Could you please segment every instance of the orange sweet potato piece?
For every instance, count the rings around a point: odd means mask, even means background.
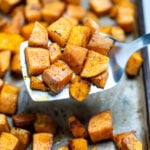
[[[87,46],[87,48],[95,51],[104,55],[108,55],[108,53],[110,49],[113,45],[113,40],[110,39],[99,34],[99,32],[95,32],[91,38]]]
[[[109,61],[109,57],[106,56],[91,50],[89,50],[88,53],[87,58],[83,67],[81,74],[80,74],[82,77],[89,78],[93,77],[100,74],[101,73],[107,70]]]
[[[0,114],[0,134],[3,132],[9,132],[10,130],[10,126],[8,120],[7,121],[7,116],[4,114]]]
[[[30,85],[31,89],[36,90],[46,91],[50,89],[42,82],[43,81],[38,78],[34,76],[31,76],[30,81]]]
[[[95,84],[97,87],[104,88],[107,81],[108,75],[109,72],[107,71],[105,71],[100,74],[96,76],[91,78],[91,82]]]
[[[49,36],[51,40],[57,43],[62,47],[64,47],[66,44],[68,40],[72,27],[72,23],[68,20],[65,18],[62,17],[56,21],[49,26],[48,27],[47,29],[48,31]]]
[[[86,55],[88,50],[85,48],[73,45],[67,45],[63,53],[62,58],[71,68],[76,74],[79,74],[81,71],[83,67],[83,64],[86,58]]]
[[[62,17],[66,18],[67,19],[74,25],[78,25],[79,24],[79,20],[73,17],[66,13],[64,13]]]
[[[27,130],[19,128],[12,127],[10,131],[10,133],[18,138],[19,142],[19,146],[18,150],[26,150],[26,149],[30,142],[31,138],[31,133]]]
[[[7,50],[9,51],[1,51],[0,54],[0,58],[4,58],[2,59],[0,59],[0,77],[3,77],[8,70],[10,65],[11,55],[11,51]]]
[[[99,32],[102,33],[106,34],[111,35],[111,32],[112,26],[100,26],[99,28]]]
[[[21,128],[29,126],[33,124],[36,118],[37,117],[33,114],[23,113],[19,114],[16,114],[12,116],[13,122],[15,126]]]
[[[29,45],[29,46],[34,47],[38,47],[47,48],[48,46],[48,34],[46,28],[38,22],[35,22],[33,29],[28,41]]]
[[[85,100],[88,95],[88,94],[90,90],[90,82],[88,80],[84,79],[79,76],[75,76],[72,80],[70,84],[69,90],[70,96],[76,100],[81,102]]]
[[[73,115],[68,118],[68,123],[69,129],[73,136],[73,137],[78,138],[86,138],[87,136],[87,131],[83,124],[76,118],[78,117],[76,117]]]
[[[69,140],[69,146],[70,150],[88,150],[88,144],[86,139],[80,138],[75,138],[77,139],[73,139]]]
[[[126,67],[126,71],[127,75],[131,76],[135,76],[138,75],[138,74],[143,62],[143,60],[142,56],[140,52],[134,52],[136,53],[132,54],[127,63]]]
[[[38,149],[43,150],[52,150],[53,136],[52,134],[48,133],[36,133],[34,134],[33,135],[33,148],[31,149],[36,150]]]
[[[111,7],[112,9],[112,4],[111,0],[90,0],[90,2],[89,3],[92,10],[99,15],[103,15],[110,11]]]
[[[87,44],[89,39],[90,33],[90,28],[86,26],[74,26],[71,31],[70,36],[68,40],[67,44],[79,46],[84,47],[86,47]]]
[[[56,132],[57,127],[55,122],[52,117],[45,114],[37,113],[36,115],[36,119],[34,123],[34,128],[36,132],[44,132],[51,133],[53,136]]]
[[[53,63],[60,59],[62,57],[61,48],[57,43],[51,43],[48,48],[50,53],[50,62]]]
[[[0,137],[0,149],[5,150],[18,150],[19,146],[19,141],[17,137],[9,133],[3,132]]]
[[[33,48],[29,47],[25,49],[25,54],[27,63],[28,71],[29,75],[37,75],[41,74],[44,70],[45,69],[49,67],[50,67],[49,52],[47,49],[39,48]]]
[[[14,85],[8,84],[5,83],[2,88],[1,90],[0,99],[0,112],[7,114],[10,114],[11,115],[15,113],[17,106],[18,99],[19,93],[19,87]]]
[[[110,111],[108,110],[106,110],[102,112],[91,117],[91,119],[89,121],[88,128],[88,132],[90,137],[93,143],[94,141],[94,143],[102,140],[104,140],[111,139],[112,137],[112,132],[113,128],[112,121],[112,116]]]
[[[69,66],[64,62],[60,60],[58,60],[58,61],[51,65],[49,69],[45,69],[43,73],[42,72],[42,77],[43,81],[47,84],[51,91],[55,93],[58,93],[68,84],[72,77],[72,73],[73,73]]]
[[[1,90],[4,84],[4,82],[0,77],[0,90]]]
[[[50,3],[49,3],[45,5],[44,6],[42,10],[42,16],[44,20],[45,21],[49,23],[50,24],[57,20],[63,13],[65,9],[65,3],[61,1],[55,1]]]

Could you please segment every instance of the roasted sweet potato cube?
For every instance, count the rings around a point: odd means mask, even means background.
[[[59,147],[58,150],[68,150],[70,149],[66,146],[61,146],[63,147]]]
[[[0,96],[0,112],[5,114],[9,114],[11,115],[15,113],[17,106],[18,99],[19,93],[19,87],[14,85],[8,84],[5,83],[2,88]]]
[[[44,70],[45,69],[49,67],[50,67],[50,60],[49,51],[47,49],[39,48],[33,48],[29,47],[25,49],[25,54],[27,63],[28,71],[29,75],[37,75],[41,74]]]
[[[80,122],[76,116],[73,115],[68,118],[68,123],[69,129],[73,136],[73,137],[78,138],[86,138],[87,136],[87,131],[83,124]]]
[[[61,51],[61,47],[56,43],[51,43],[48,48],[50,53],[50,62],[53,63],[60,59],[62,55]]]
[[[112,138],[112,132],[113,128],[112,121],[112,115],[110,111],[108,110],[106,110],[93,116],[91,118],[89,121],[88,128],[88,132],[91,139],[93,143],[100,141],[110,139]]]
[[[102,33],[106,34],[111,35],[111,32],[112,26],[100,26],[99,28],[99,32]]]
[[[70,96],[76,100],[81,102],[85,100],[88,95],[88,94],[90,90],[90,82],[88,80],[84,79],[83,78],[79,76],[75,76],[72,80],[70,84],[69,89]]]
[[[62,58],[71,68],[76,74],[79,74],[81,71],[83,67],[84,62],[86,58],[86,55],[88,50],[85,48],[73,45],[67,45],[63,53]]]
[[[68,5],[67,6],[66,14],[74,18],[75,18],[80,21],[85,17],[86,13],[86,9],[85,9],[82,7],[75,5],[70,4]]]
[[[23,74],[22,73],[20,62],[20,54],[18,53],[19,54],[14,54],[12,58],[11,65],[11,71],[16,74],[19,75]]]
[[[0,59],[0,77],[3,77],[8,70],[10,65],[11,55],[11,51],[7,50],[9,51],[0,51],[0,58],[2,58],[4,59]]]
[[[36,150],[38,149],[43,150],[52,150],[53,136],[52,134],[48,133],[36,133],[34,134],[33,135],[33,148],[31,149]]]
[[[25,7],[25,18],[26,18],[28,22],[40,21],[42,18],[42,5],[41,7],[40,3],[35,3],[37,4],[27,4]]]
[[[131,76],[135,76],[138,75],[138,74],[143,62],[143,60],[142,56],[140,52],[134,52],[136,53],[132,54],[127,63],[126,67],[126,71],[127,75]]]
[[[141,141],[138,140],[134,134],[130,134],[129,136],[123,138],[122,141],[122,150],[142,150],[142,145]]]
[[[57,93],[58,93],[68,84],[72,77],[72,73],[73,73],[69,66],[64,62],[60,60],[58,60],[58,61],[51,65],[52,66],[48,69],[45,69],[43,73],[42,72],[42,77],[43,81],[47,84],[52,92]]]
[[[32,76],[31,75],[30,81],[30,85],[31,89],[36,90],[46,91],[50,89],[44,84],[42,80],[41,81],[38,77]]]
[[[75,138],[77,139],[73,139],[69,140],[69,146],[70,150],[88,150],[88,143],[86,139],[80,138]]]
[[[114,38],[118,40],[118,41],[125,42],[126,36],[124,31],[121,27],[117,26],[113,26],[111,29],[111,34]]]
[[[109,72],[107,71],[105,71],[100,74],[96,76],[91,78],[91,82],[96,85],[96,86],[101,88],[105,88],[105,87],[107,80]]]
[[[110,49],[113,45],[113,40],[103,36],[98,33],[100,32],[95,32],[91,38],[87,46],[87,48],[95,51],[104,55],[108,55],[108,53]]]
[[[30,22],[30,23],[23,25],[21,29],[21,34],[24,38],[28,40],[31,34],[34,27],[34,22]],[[49,25],[45,22],[38,22],[45,27],[46,27]]]
[[[128,131],[130,132],[125,132],[117,134],[113,134],[113,140],[118,149],[120,149],[124,146],[122,146],[122,142],[125,137],[130,137],[130,135],[134,135],[134,131]]]
[[[103,72],[107,70],[109,62],[109,57],[106,56],[91,50],[88,50],[87,58],[84,65],[81,73],[80,74],[82,77],[89,78],[96,76]]]
[[[90,0],[90,2],[89,3],[92,10],[99,15],[103,15],[110,11],[110,10],[112,7],[113,6],[111,0]]]
[[[48,46],[48,33],[45,27],[38,22],[35,22],[33,29],[28,41],[29,45],[29,46],[34,47],[38,47],[47,48]]]
[[[12,116],[13,122],[16,127],[22,128],[27,127],[33,124],[36,118],[37,117],[33,114],[23,113],[19,114],[17,114]]]
[[[0,10],[5,13],[9,13],[15,6],[16,5],[20,3],[22,1],[20,0],[0,0]]]
[[[55,122],[52,117],[45,114],[37,113],[36,115],[36,119],[34,123],[34,128],[36,132],[44,132],[51,133],[53,136],[56,132],[57,126]]]
[[[18,150],[26,150],[26,149],[30,142],[31,137],[31,133],[27,130],[19,128],[12,127],[10,131],[10,133],[18,138],[19,142],[19,146]]]
[[[65,3],[60,1],[54,1],[56,2],[52,2],[45,5],[42,10],[42,16],[44,20],[45,21],[49,23],[50,24],[58,19],[63,13],[65,9]]]
[[[17,137],[9,133],[3,132],[2,131],[0,138],[0,149],[5,150],[18,150],[19,145],[19,141]]]
[[[68,20],[62,17],[53,23],[47,28],[49,36],[51,40],[57,43],[62,47],[64,47],[66,44],[68,40],[72,27],[72,23]]]
[[[7,118],[5,114],[0,114],[0,134],[3,132],[9,132],[10,128]]]
[[[0,77],[0,90],[1,90],[4,84],[4,82]]]
[[[24,41],[23,37],[17,34],[0,33],[0,51],[5,50],[9,50],[14,54],[19,53],[20,49],[20,44]]]
[[[64,1],[70,4],[79,5],[81,2],[81,0],[66,0]]]
[[[134,9],[132,9],[128,7],[120,6],[122,7],[118,7],[118,11],[116,20],[117,20],[118,25],[122,27],[125,31],[126,32],[130,32],[134,31],[135,21],[134,13]]]
[[[74,26],[71,31],[70,36],[68,40],[67,44],[79,46],[84,47],[86,47],[87,44],[89,39],[90,33],[90,28],[85,26]]]

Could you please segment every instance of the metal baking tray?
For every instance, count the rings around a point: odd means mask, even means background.
[[[54,143],[53,150],[57,150],[57,148],[63,145],[67,145],[68,139],[72,138],[69,132],[67,125],[67,118],[71,115],[75,115],[87,126],[88,121],[90,117],[104,110],[109,109],[111,110],[113,117],[113,123],[114,133],[119,133],[132,130],[136,131],[136,136],[142,141],[143,145],[143,150],[147,150],[150,149],[150,134],[149,130],[150,118],[150,82],[148,56],[148,51],[143,50],[144,63],[142,68],[138,76],[133,79],[129,79],[125,74],[122,80],[117,86],[112,89],[105,91],[102,93],[97,93],[89,96],[85,101],[81,103],[74,100],[70,98],[62,101],[34,102],[30,97],[27,92],[24,82],[13,77],[8,73],[5,78],[8,83],[12,83],[20,86],[21,90],[19,97],[17,113],[34,113],[39,112],[47,114],[52,116],[58,125],[59,128],[56,136],[54,139]],[[146,8],[144,8],[144,0],[142,1],[136,1],[137,10],[139,15],[137,15],[138,25],[137,31],[139,31],[139,34],[143,34],[145,31],[140,29],[145,27],[143,15],[144,17],[146,13],[142,11]],[[97,145],[97,150],[117,150],[112,141],[105,141],[95,144],[89,144],[89,149]],[[102,25],[108,25],[109,23],[114,24],[114,22],[110,21],[105,17],[100,21]],[[87,8],[88,0],[82,0],[83,5]],[[32,146],[30,145],[28,150],[30,150]]]

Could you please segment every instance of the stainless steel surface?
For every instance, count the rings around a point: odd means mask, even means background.
[[[98,88],[96,86],[92,85],[89,95],[97,92],[102,92],[111,88],[112,88],[117,85],[120,81],[124,73],[125,67],[128,60],[131,55],[136,51],[150,44],[150,34],[146,34],[129,43],[122,43],[116,40],[112,37],[102,34],[100,35],[106,36],[110,38],[114,41],[114,45],[113,46],[109,53],[109,59],[110,57],[108,71],[109,73],[109,77],[108,77],[106,85],[104,89]],[[26,63],[24,50],[28,47],[28,43],[27,41],[23,43],[22,42],[20,49],[20,55],[21,65],[23,76],[27,90],[29,93],[29,94],[34,101],[44,101],[61,100],[63,99],[70,98],[68,86],[64,88],[61,92],[54,96],[50,95],[50,93],[46,91],[32,90],[30,87],[30,77],[28,74],[28,69]]]

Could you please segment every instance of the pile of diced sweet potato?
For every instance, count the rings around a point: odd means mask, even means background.
[[[21,74],[20,60],[19,55],[20,44],[25,40],[29,40],[29,46],[25,51],[28,67],[28,71],[31,78],[31,89],[47,91],[50,90],[58,94],[69,82],[70,84],[69,90],[72,97],[79,101],[85,100],[90,90],[91,83],[101,88],[104,88],[109,74],[107,70],[109,59],[107,55],[112,45],[112,41],[98,34],[100,32],[108,34],[119,40],[124,42],[126,39],[126,33],[132,33],[135,28],[135,22],[134,15],[135,13],[134,4],[127,0],[89,0],[89,5],[90,9],[88,10],[80,6],[82,0],[0,0],[0,12],[5,15],[0,16],[0,114],[0,135],[0,149],[9,148],[13,150],[20,149],[22,150],[26,148],[30,142],[31,133],[23,127],[34,125],[34,129],[37,133],[33,135],[33,149],[37,150],[41,145],[41,149],[51,149],[52,145],[53,137],[56,131],[56,126],[51,117],[41,114],[14,114],[16,113],[20,90],[19,86],[12,85],[6,76],[9,71],[14,77],[18,78]],[[88,132],[78,120],[77,122],[75,117],[70,117],[68,121],[71,132],[75,138],[83,138],[81,139],[74,139],[69,141],[70,149],[79,149],[83,150],[87,145],[87,141],[84,139],[89,135],[93,142],[112,138],[112,127],[110,113],[108,111],[108,122],[109,126],[99,129],[98,128],[94,129],[92,118],[89,123]],[[134,136],[133,132],[127,134],[121,134],[113,136],[113,140],[117,143],[118,148],[130,150],[129,145],[135,142],[136,149],[140,148],[141,145]],[[136,52],[131,57],[128,62],[126,69],[126,74],[133,76],[137,76],[143,60],[140,52]],[[101,25],[101,18],[105,15],[107,15],[115,20],[117,24],[104,26]],[[10,127],[6,115],[13,115],[14,127]],[[43,82],[35,76],[42,74]],[[99,137],[99,133],[103,133],[104,137]],[[50,39],[52,43],[48,45],[48,39]],[[109,134],[105,136],[105,128]],[[95,124],[99,127],[98,123],[96,118]],[[69,148],[60,148],[60,150],[64,150]],[[72,123],[75,119],[75,125]]]

